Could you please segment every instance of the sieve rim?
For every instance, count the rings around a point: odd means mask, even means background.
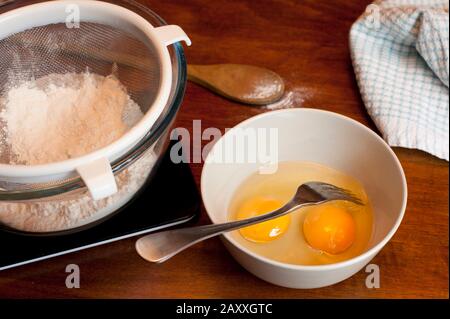
[[[160,85],[154,100],[149,109],[141,120],[117,140],[103,147],[85,155],[46,164],[30,165],[0,163],[0,177],[5,178],[40,178],[66,174],[70,175],[76,173],[77,168],[105,157],[112,164],[121,154],[125,153],[143,138],[149,132],[164,110],[170,96],[172,81],[172,67],[168,48],[159,39],[154,26],[140,15],[124,7],[111,3],[100,1],[78,0],[55,0],[25,6],[0,14],[0,25],[16,21],[31,13],[35,16],[39,14],[46,15],[52,15],[58,10],[65,10],[66,5],[77,5],[84,10],[103,10],[107,13],[118,16],[137,28],[146,36],[153,45],[160,64]],[[24,31],[30,28],[26,28],[20,31]]]

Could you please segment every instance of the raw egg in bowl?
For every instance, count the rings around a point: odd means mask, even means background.
[[[336,113],[312,109],[290,109],[269,112],[250,118],[228,131],[212,148],[205,162],[201,179],[201,191],[206,210],[213,223],[219,223],[247,218],[275,210],[287,202],[300,184],[309,181],[322,181],[350,190],[362,200],[363,206],[343,201],[334,201],[324,204],[306,207],[287,215],[225,234],[222,238],[225,245],[235,259],[246,269],[262,279],[277,285],[294,288],[313,288],[331,285],[346,279],[362,269],[385,246],[400,225],[405,210],[407,198],[407,186],[403,170],[394,152],[377,134],[358,122]]]

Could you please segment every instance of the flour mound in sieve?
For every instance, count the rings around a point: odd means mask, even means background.
[[[139,107],[128,95],[125,89],[117,78],[112,75],[105,77],[87,72],[83,74],[70,73],[64,74],[52,74],[42,78],[25,82],[11,87],[6,93],[2,100],[6,102],[1,105],[0,120],[2,124],[6,145],[9,149],[9,164],[22,164],[29,165],[46,164],[84,155],[101,148],[113,142],[119,138],[143,116]]]

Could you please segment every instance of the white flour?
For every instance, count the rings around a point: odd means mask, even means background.
[[[69,74],[60,75],[51,75],[35,81],[26,82],[9,90],[5,96],[6,103],[0,115],[0,119],[4,124],[6,143],[11,147],[11,154],[10,163],[31,165],[51,163],[83,155],[105,146],[121,137],[142,115],[139,106],[130,99],[120,82],[114,76],[104,77],[90,73],[80,74]]]
[[[77,74],[52,75],[11,88],[0,101],[0,120],[2,124],[6,143],[9,148],[9,164],[40,164],[58,161],[85,154],[105,146],[119,138],[143,116],[139,106],[131,100],[124,88],[114,76],[107,77],[87,73]],[[0,202],[0,222],[6,225],[20,230],[36,232],[58,231],[82,225],[102,217],[113,211],[127,202],[143,184],[154,163],[152,152],[147,152],[142,158],[116,176],[118,192],[112,196],[94,202],[87,191],[44,201],[40,200],[32,202]]]
[[[302,107],[306,99],[310,98],[311,94],[308,90],[300,88],[295,88],[290,90],[287,90],[280,100],[273,103],[265,106],[266,109],[273,110],[289,108]]]

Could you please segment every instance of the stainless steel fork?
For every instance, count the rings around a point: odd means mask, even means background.
[[[285,215],[305,206],[321,204],[327,202],[337,200],[343,200],[352,202],[361,205],[363,204],[360,199],[347,190],[335,186],[330,184],[319,182],[308,182],[299,186],[296,193],[291,200],[282,207],[272,212],[247,219],[218,224],[214,224],[177,229],[154,233],[141,238],[136,243],[136,249],[140,256],[149,261],[160,263],[165,261],[187,248],[199,242],[223,233],[266,221],[272,219]]]

